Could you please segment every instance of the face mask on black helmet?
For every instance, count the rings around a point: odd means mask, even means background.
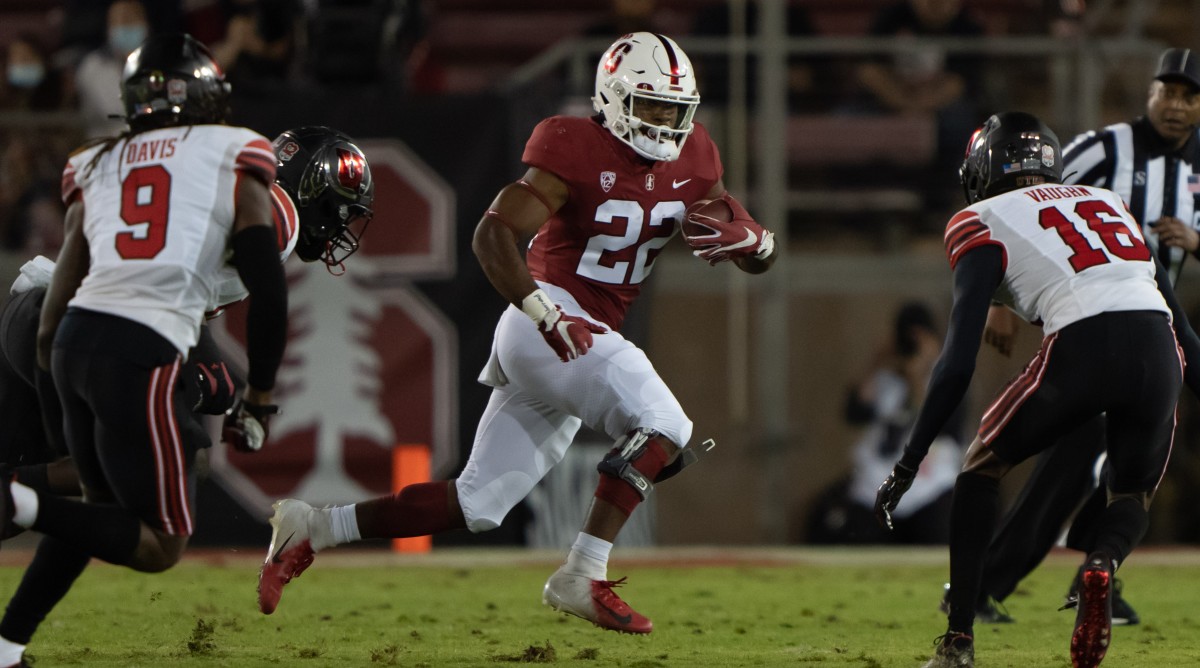
[[[993,196],[1029,185],[1062,182],[1062,161],[1061,146],[1055,133],[1035,116],[1022,112],[1005,112],[990,117],[972,136],[968,143],[965,158],[960,170],[960,179],[968,205]]]
[[[671,38],[649,32],[638,32],[624,36],[610,47],[602,57],[597,68],[593,106],[603,116],[605,126],[619,139],[643,157],[651,160],[672,161],[678,158],[686,140],[693,130],[692,119],[700,101],[694,72],[687,56]],[[642,119],[637,113],[643,105],[675,105],[673,119],[665,124]]]
[[[284,132],[274,140],[273,146],[277,161],[277,182],[288,194],[296,205],[299,217],[299,232],[295,252],[304,261],[311,262],[319,260],[329,266],[338,266],[358,249],[360,239],[373,215],[372,209],[374,185],[369,166],[364,154],[347,135],[327,127],[305,127]]]
[[[124,69],[121,91],[126,120],[133,131],[138,132],[161,127],[223,123],[229,111],[230,86],[225,80],[224,73],[205,45],[186,34],[153,35],[127,57]]]

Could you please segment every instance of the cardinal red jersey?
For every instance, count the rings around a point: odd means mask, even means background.
[[[989,198],[962,210],[949,221],[944,238],[950,263],[953,268],[964,254],[981,245],[999,245],[1004,255],[1004,275],[995,297],[1028,321],[1042,324],[1047,336],[1074,322],[1105,312],[1139,310],[1170,312],[1155,280],[1155,267],[1139,226],[1116,193],[1098,187],[1053,185],[1029,186]]]
[[[526,260],[533,278],[566,289],[591,316],[618,330],[632,301],[636,298],[658,254],[676,233],[687,207],[707,194],[722,177],[723,169],[717,148],[706,129],[697,122],[678,159],[670,162],[644,160],[594,118],[556,116],[546,119],[535,128],[525,148],[523,163],[552,173],[565,182],[569,190],[567,203],[538,230],[530,245]]]

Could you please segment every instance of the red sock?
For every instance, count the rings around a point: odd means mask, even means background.
[[[459,512],[453,519],[449,511],[447,480],[408,485],[395,495],[373,499],[356,505],[356,514],[361,538],[401,538],[428,535],[466,527]]]
[[[619,509],[628,517],[641,502],[643,497],[625,480],[602,473],[594,497],[607,502]],[[653,480],[669,460],[668,451],[675,449],[657,438],[648,441],[642,455],[632,462],[633,467],[649,480]]]

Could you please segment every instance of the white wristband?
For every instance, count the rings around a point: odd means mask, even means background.
[[[755,259],[764,260],[773,252],[775,247],[774,236],[772,232],[766,231],[758,250],[754,255]]]
[[[536,324],[540,325],[547,316],[556,311],[556,307],[548,296],[543,290],[539,288],[524,298],[521,304],[522,311]]]

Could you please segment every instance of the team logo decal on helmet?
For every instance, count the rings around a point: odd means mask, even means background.
[[[655,33],[639,32],[625,35],[608,49],[598,64],[593,101],[594,108],[602,115],[606,128],[640,155],[651,160],[671,161],[677,159],[693,127],[692,120],[700,99],[690,61],[687,56],[672,39]],[[661,113],[664,108],[670,111],[666,114]]]
[[[365,156],[340,147],[337,149],[338,161],[338,180],[341,187],[351,193],[358,193],[362,183],[365,171]]]
[[[293,141],[286,141],[278,150],[278,157],[283,162],[288,162],[293,158],[300,149],[300,145]]]

